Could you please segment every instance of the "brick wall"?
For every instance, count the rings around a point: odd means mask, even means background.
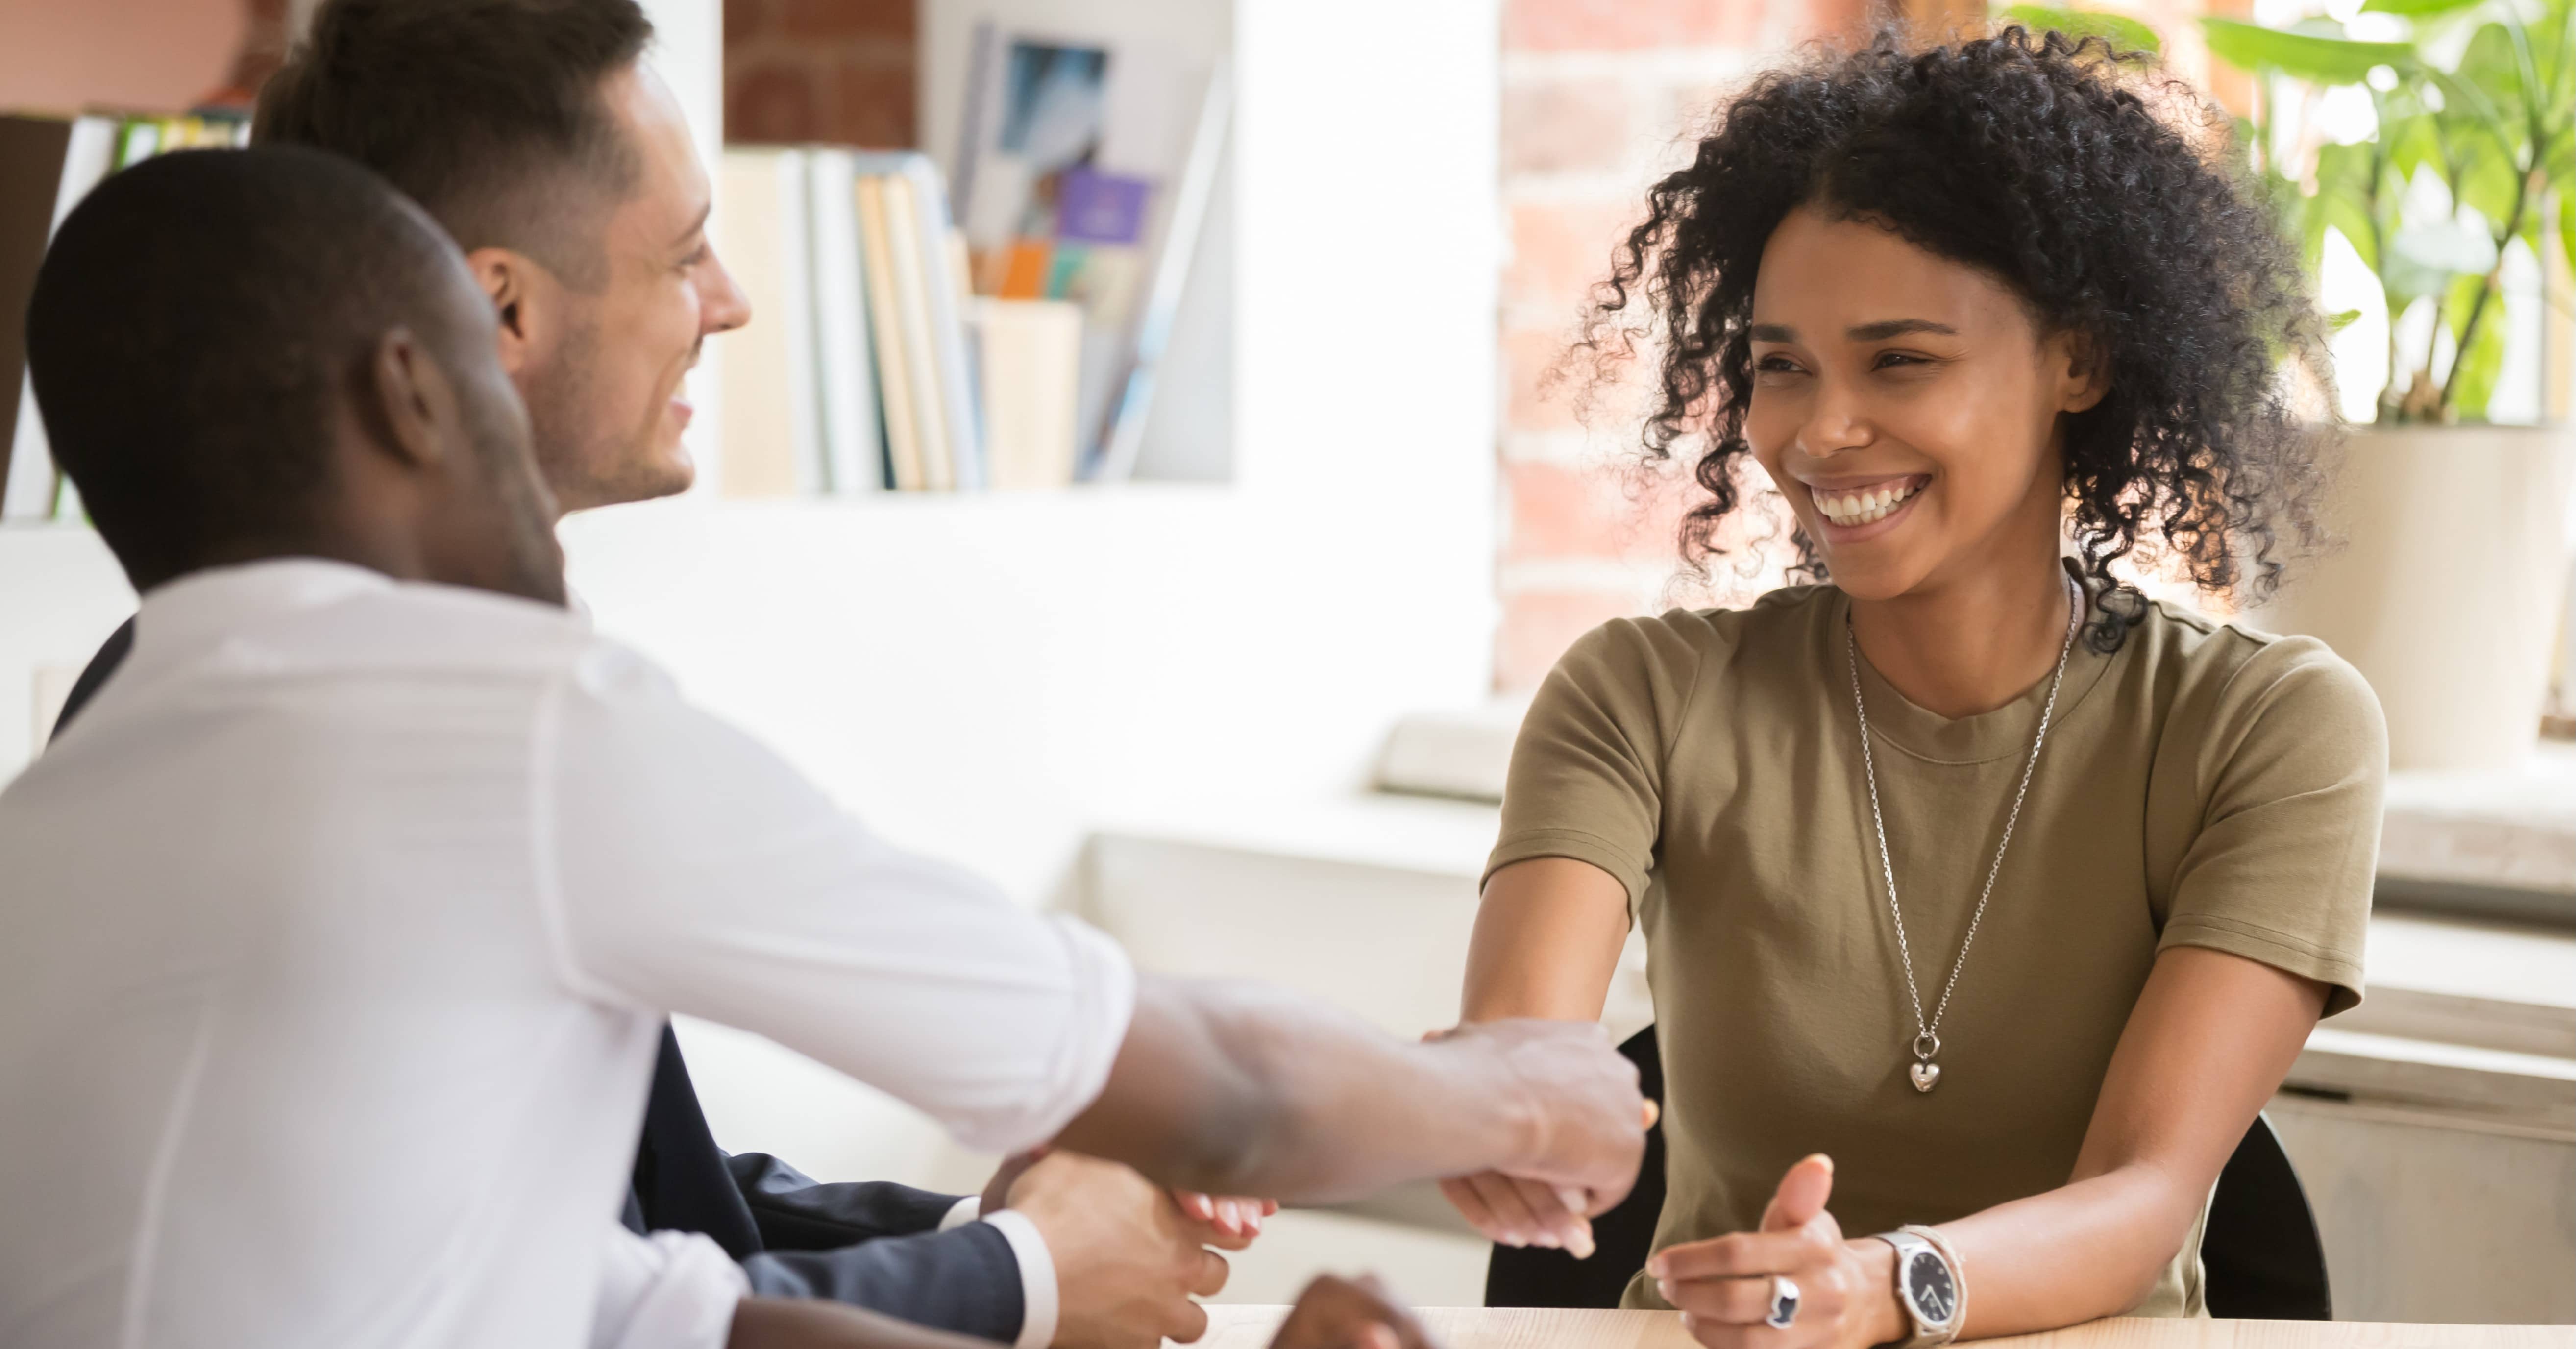
[[[828,141],[882,148],[910,147],[916,143],[915,75],[918,27],[914,0],[724,0],[726,136],[733,143]]]
[[[1501,188],[1511,246],[1503,282],[1500,344],[1507,400],[1502,415],[1503,544],[1496,575],[1503,615],[1495,655],[1495,684],[1505,692],[1534,686],[1574,637],[1612,616],[1648,611],[1668,599],[1697,598],[1676,582],[1675,522],[1691,492],[1679,465],[1659,473],[1645,471],[1635,453],[1634,389],[1609,388],[1580,420],[1576,412],[1578,381],[1560,362],[1589,288],[1606,273],[1614,240],[1640,216],[1645,184],[1689,153],[1683,137],[1728,86],[1766,59],[1808,38],[1857,30],[1868,20],[1868,0],[1506,0],[1502,29]]]

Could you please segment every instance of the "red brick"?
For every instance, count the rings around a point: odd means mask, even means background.
[[[1504,597],[1503,618],[1496,645],[1496,688],[1506,692],[1534,689],[1573,641],[1610,619],[1644,612],[1639,596],[1625,590],[1528,592]]]
[[[1866,37],[1879,17],[1880,0],[1803,0],[1783,5],[1775,4],[1772,16],[1778,23],[1783,47],[1818,39],[1849,41]]]
[[[777,31],[799,41],[887,38],[909,41],[917,35],[915,0],[771,0]]]
[[[1579,424],[1575,413],[1580,393],[1580,369],[1564,363],[1571,330],[1508,330],[1501,337],[1506,388],[1505,426],[1512,431],[1557,431],[1575,429]]]
[[[1559,172],[1616,168],[1632,142],[1630,91],[1618,82],[1599,81],[1510,84],[1504,88],[1500,107],[1502,171],[1506,174]]]
[[[726,133],[728,141],[739,143],[779,143],[819,139],[824,135],[818,82],[809,70],[776,62],[761,62],[742,69],[727,70]]]
[[[1525,204],[1512,208],[1512,257],[1503,277],[1502,294],[1505,303],[1556,308],[1571,317],[1594,285],[1608,275],[1614,246],[1643,215],[1642,201],[1634,203],[1572,205],[1564,204]]]
[[[1662,565],[1679,563],[1676,529],[1684,509],[1703,495],[1677,475],[1659,475],[1631,455],[1621,454],[1578,465],[1518,461],[1504,466],[1510,503],[1505,551],[1506,560],[1597,559]]]
[[[833,110],[826,139],[876,148],[905,148],[917,144],[915,70],[909,46],[891,51],[868,51],[844,57],[832,72]]]
[[[724,40],[729,50],[737,49],[771,28],[772,21],[766,0],[722,0]]]
[[[1767,0],[1508,0],[1503,22],[1503,44],[1506,51],[1638,50],[1674,46],[1741,47],[1759,36]]]

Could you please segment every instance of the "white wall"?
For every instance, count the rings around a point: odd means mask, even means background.
[[[1243,0],[1232,20],[1239,80],[1234,189],[1233,482],[1021,497],[730,503],[704,495],[575,517],[563,529],[577,584],[603,627],[666,663],[696,698],[761,735],[887,836],[982,869],[1034,904],[1063,876],[1093,821],[1145,821],[1180,802],[1193,817],[1355,787],[1380,736],[1403,711],[1475,701],[1486,689],[1493,624],[1496,49],[1493,1]],[[940,1151],[935,1132],[912,1115],[761,1042],[691,1027],[692,1061],[722,1142],[778,1150],[827,1177],[922,1175]],[[0,535],[0,771],[24,758],[30,673],[38,659],[78,664],[132,603],[92,535]],[[660,66],[713,140],[716,0],[655,0]]]
[[[1244,0],[1233,19],[1239,86],[1231,244],[1235,265],[1233,483],[1021,497],[746,503],[692,499],[581,516],[564,528],[579,585],[603,625],[668,663],[694,695],[757,732],[890,837],[981,868],[1031,903],[1047,897],[1093,821],[1311,796],[1355,787],[1380,736],[1402,711],[1472,701],[1486,690],[1492,628],[1496,44],[1491,0],[1387,6],[1348,0]],[[719,1137],[730,1147],[772,1149],[834,1176],[925,1174],[941,1148],[918,1119],[764,1044],[690,1027],[692,1061]]]

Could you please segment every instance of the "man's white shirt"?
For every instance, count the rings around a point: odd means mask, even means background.
[[[618,1207],[663,1017],[679,1012],[755,1031],[908,1101],[978,1149],[1007,1153],[1050,1138],[1099,1093],[1133,1010],[1133,974],[1114,943],[1074,921],[1034,917],[976,878],[878,841],[766,749],[685,702],[662,673],[562,609],[469,590],[406,583],[334,562],[283,560],[193,574],[144,597],[133,654],[64,736],[0,796],[0,1139],[0,1342],[16,1346],[581,1345],[606,1311],[593,1298],[618,1246],[601,1228]]]

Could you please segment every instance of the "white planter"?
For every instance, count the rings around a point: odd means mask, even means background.
[[[2358,668],[2378,693],[2389,724],[2393,770],[2497,770],[2521,764],[2535,740],[2570,563],[2571,494],[2576,494],[2576,443],[2567,427],[2475,426],[2352,430],[2327,509],[2328,526],[2345,541],[2341,549],[2294,565],[2277,600],[2246,618],[2253,627],[2317,635]]]

